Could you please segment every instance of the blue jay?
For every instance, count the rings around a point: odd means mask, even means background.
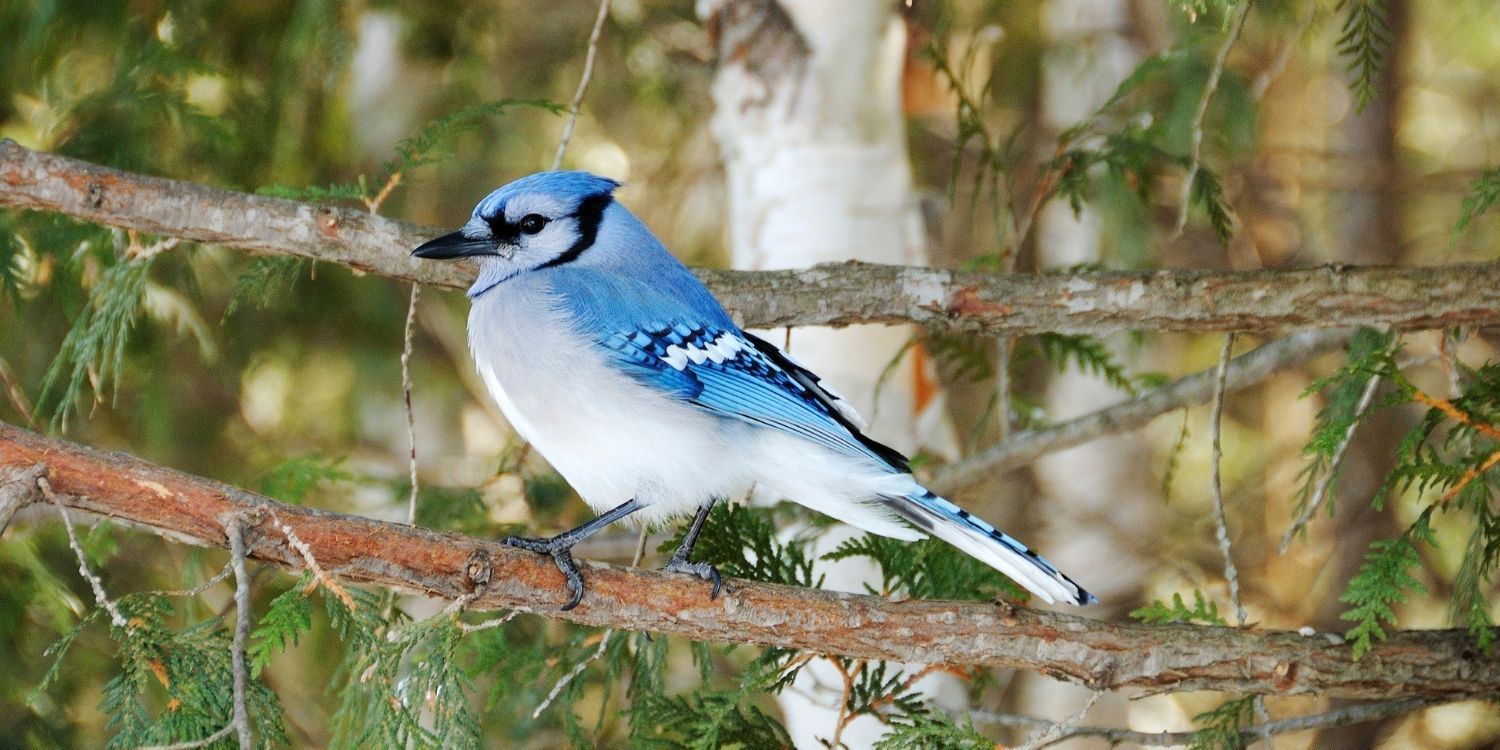
[[[1081,606],[1098,600],[1023,544],[915,482],[904,455],[863,435],[860,416],[827,385],[776,347],[740,329],[706,288],[613,195],[617,182],[582,172],[533,173],[485,196],[462,229],[420,245],[412,255],[427,259],[469,258],[479,264],[468,324],[470,350],[487,387],[514,428],[550,462],[600,516],[572,530],[548,539],[509,537],[503,544],[551,556],[567,581],[570,610],[583,598],[582,580],[569,549],[585,537],[629,515],[651,524],[697,511],[667,568],[712,582],[711,598],[719,594],[722,579],[712,566],[689,558],[714,501],[761,487],[865,531],[907,541],[934,535],[995,568],[1049,603],[1061,599]]]

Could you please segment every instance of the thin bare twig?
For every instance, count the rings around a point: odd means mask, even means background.
[[[241,750],[251,750],[253,743],[248,714],[248,670],[246,662],[246,651],[250,630],[250,577],[246,566],[247,548],[245,541],[243,514],[236,513],[230,517],[225,529],[228,539],[231,557],[230,561],[236,580],[235,595],[236,617],[232,643],[233,693],[233,721]]]
[[[0,384],[12,406],[26,422],[27,426],[33,429],[37,428],[31,404],[24,391],[14,379],[4,358],[0,356]]]
[[[21,508],[33,501],[38,494],[38,481],[47,475],[47,467],[45,463],[40,462],[32,466],[8,471],[0,471],[0,535],[3,535],[16,512]]]
[[[378,214],[383,204],[402,181],[403,177],[402,172],[398,171],[391,173],[382,187],[373,198],[361,198],[370,214]]]
[[[1217,369],[1211,424],[1211,486],[1215,518],[1217,542],[1223,559],[1225,575],[1228,582],[1230,602],[1237,615],[1238,626],[1244,627],[1248,615],[1240,602],[1238,574],[1233,560],[1225,512],[1221,473],[1222,450],[1221,433],[1222,415],[1225,401],[1227,372],[1236,334],[1226,334]]]
[[[569,114],[551,166],[551,171],[559,169],[573,133],[581,106],[591,79],[603,27],[608,15],[609,0],[600,0],[598,11],[590,34],[583,72],[569,109]]]
[[[128,622],[116,605],[106,594],[101,580],[90,568],[84,551],[76,535],[67,506],[58,499],[47,477],[43,476],[36,480],[37,485],[46,499],[57,508],[64,523],[70,546],[77,560],[80,574],[89,582],[97,604],[108,612],[113,626],[124,629],[128,627]]]
[[[413,349],[413,340],[416,310],[420,294],[420,283],[412,282],[408,309],[405,321],[403,340],[403,350],[400,358],[405,415],[409,444],[409,471],[410,493],[407,515],[407,525],[415,525],[419,488],[417,449],[412,398],[412,384],[410,362]]]
[[[460,622],[459,627],[462,632],[466,634],[477,632],[494,628],[504,624],[515,618],[519,613],[519,611],[514,610],[502,616],[493,618],[473,624]]]
[[[1039,750],[1062,740],[1066,737],[1069,730],[1077,726],[1103,695],[1103,691],[1094,691],[1082,707],[1075,713],[1059,722],[1054,723],[1039,732],[1028,740],[1019,750]]]
[[[1266,746],[1270,750],[1275,750],[1272,741],[1272,736],[1265,728],[1271,721],[1270,715],[1265,703],[1264,696],[1257,695],[1252,699],[1253,708],[1256,718],[1259,723],[1257,731],[1253,732]]]
[[[979,481],[991,474],[1020,467],[1043,455],[1087,442],[1106,435],[1118,434],[1143,426],[1155,417],[1181,407],[1205,402],[1211,399],[1217,382],[1216,371],[1212,369],[1183,378],[1122,403],[1051,427],[1015,433],[1008,438],[936,473],[930,486],[936,492],[950,492]],[[1239,390],[1253,385],[1278,372],[1304,363],[1345,343],[1351,332],[1336,330],[1303,331],[1258,348],[1231,360],[1225,385],[1228,390]]]
[[[543,701],[537,706],[532,715],[533,719],[538,718],[556,699],[567,685],[577,678],[589,665],[603,656],[616,632],[616,628],[609,628],[602,635],[597,649],[588,657],[582,660],[558,680]],[[640,529],[634,558],[631,563],[632,567],[638,566],[644,555],[648,530],[644,524]],[[507,620],[516,613],[512,612],[501,620]]]
[[[340,584],[319,565],[309,545],[301,539],[291,527],[281,519],[273,509],[270,515],[277,528],[285,537],[290,548],[299,554],[304,565],[313,575],[307,591],[318,586],[326,588],[338,598],[350,611],[357,608],[355,600]]]
[[[199,596],[210,588],[226,579],[234,572],[232,561],[224,566],[218,573],[197,586],[190,589],[164,590],[156,592],[160,596],[189,598]]]
[[[1319,3],[1315,2],[1306,2],[1307,8],[1292,33],[1286,34],[1282,44],[1272,62],[1257,75],[1251,87],[1252,96],[1257,101],[1262,98],[1270,86],[1283,72],[1293,51],[1315,19]]]
[[[232,721],[212,734],[200,739],[164,745],[157,745],[143,746],[138,750],[196,750],[213,744],[227,737],[236,730],[236,724]]]
[[[1208,107],[1219,84],[1229,53],[1239,37],[1245,24],[1253,0],[1240,0],[1240,4],[1216,56],[1208,78],[1198,101],[1191,128],[1191,148],[1190,159],[1181,189],[1178,215],[1173,234],[1174,239],[1181,236],[1185,229],[1190,208],[1193,186],[1201,167],[1201,148],[1203,137],[1203,123]]]
[[[1432,701],[1414,698],[1395,700],[1347,706],[1321,713],[1261,723],[1241,730],[1240,738],[1247,742],[1259,738],[1389,719],[1438,704]],[[1145,732],[1107,727],[1075,726],[1064,732],[1060,739],[1089,736],[1103,738],[1114,744],[1128,743],[1153,747],[1165,747],[1187,745],[1198,739],[1198,733],[1193,731],[1163,732]],[[981,711],[964,713],[976,723],[1013,727],[1042,729],[1053,725],[1052,721],[1037,717]]]

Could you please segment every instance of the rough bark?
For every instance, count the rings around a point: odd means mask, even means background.
[[[301,568],[303,556],[290,546],[281,525],[291,528],[323,570],[347,580],[451,599],[474,594],[473,609],[509,608],[583,623],[673,634],[700,640],[759,644],[867,658],[1027,669],[1099,689],[1204,690],[1281,695],[1311,693],[1350,698],[1500,696],[1500,658],[1480,653],[1462,630],[1397,631],[1356,662],[1349,647],[1330,635],[1171,625],[1116,624],[996,603],[892,602],[878,598],[734,580],[732,592],[710,601],[706,583],[675,574],[582,562],[588,592],[578,609],[562,613],[562,580],[549,559],[458,535],[281,504],[246,491],[151,464],[126,454],[103,452],[0,424],[0,471],[29,468],[45,460],[50,483],[68,506],[119,520],[184,543],[224,547],[231,518],[241,517],[252,558],[290,568]]]
[[[1012,334],[1048,332],[1097,334],[1125,330],[1183,331],[1242,330],[1369,325],[1411,329],[1500,324],[1500,262],[1400,268],[1332,266],[1308,269],[1246,272],[1178,271],[1028,275],[965,273],[925,268],[848,263],[794,270],[743,272],[698,270],[698,274],[745,325],[762,327],[912,322],[963,331]],[[473,270],[456,264],[422,262],[409,257],[408,250],[441,230],[385,219],[363,211],[245,194],[186,182],[128,173],[69,158],[28,150],[9,140],[0,140],[0,206],[47,210],[110,226],[275,254],[289,254],[342,264],[358,271],[455,288],[468,286]]]

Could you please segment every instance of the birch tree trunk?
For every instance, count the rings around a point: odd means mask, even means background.
[[[882,263],[924,264],[927,258],[906,146],[899,88],[906,38],[903,21],[893,14],[893,4],[856,0],[727,0],[699,6],[718,43],[719,67],[713,89],[716,106],[713,128],[725,162],[728,182],[729,230],[733,267],[741,269],[789,268],[852,259]],[[868,418],[872,436],[908,453],[917,446],[914,364],[906,357],[877,388],[880,373],[903,352],[913,332],[907,327],[858,326],[844,329],[800,328],[789,342],[779,330],[768,335],[832,384]],[[844,683],[829,663],[815,661],[780,698],[788,729],[799,747],[813,747],[835,736],[848,747],[868,747],[884,732],[883,725],[867,716],[838,728]],[[878,585],[878,572],[869,562],[857,559],[822,565],[830,588],[862,592],[866,583]],[[858,531],[841,526],[820,537],[818,552],[827,551]],[[946,675],[922,684],[929,694],[945,686],[962,701],[962,687]]]
[[[1150,464],[1147,448],[1137,434],[1109,436],[1038,460],[1033,471],[1046,509],[1029,515],[1046,519],[1042,527],[1030,532],[1047,555],[1064,570],[1088,571],[1086,586],[1100,598],[1102,609],[1134,601],[1141,578],[1151,567],[1149,545],[1159,527],[1155,486],[1142,469]],[[1088,118],[1138,64],[1142,55],[1128,36],[1132,25],[1131,4],[1125,0],[1052,0],[1043,11],[1043,28],[1050,50],[1043,67],[1041,117],[1045,131],[1055,134]],[[1077,216],[1066,202],[1054,201],[1044,208],[1037,221],[1038,266],[1045,269],[1102,262],[1100,211],[1086,203]],[[1047,415],[1053,421],[1066,420],[1125,398],[1125,394],[1098,378],[1072,369],[1054,375],[1045,392]],[[1057,719],[1071,715],[1088,700],[1088,691],[1074,686],[1018,674],[1017,700],[1022,711]],[[1091,722],[1108,713],[1120,722],[1125,702],[1113,694],[1094,707]]]

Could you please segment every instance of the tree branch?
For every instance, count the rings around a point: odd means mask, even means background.
[[[1500,324],[1500,262],[1430,267],[1333,267],[1257,272],[1165,271],[1151,273],[989,274],[857,263],[827,264],[799,270],[746,272],[697,270],[698,275],[748,327],[910,322],[957,330],[1011,335],[1047,332],[1096,334],[1126,330],[1205,331],[1372,325],[1408,329]],[[244,194],[192,183],[123,172],[74,159],[28,150],[9,140],[0,140],[0,206],[47,210],[110,226],[267,253],[295,255],[345,265],[358,271],[453,288],[467,287],[474,271],[460,264],[423,262],[409,257],[408,251],[439,231],[373,216],[364,211]]]
[[[929,486],[936,492],[951,492],[979,481],[992,474],[1021,467],[1043,455],[1143,426],[1156,417],[1177,408],[1204,403],[1212,397],[1217,380],[1216,368],[1185,377],[1129,400],[1056,425],[1013,434],[1001,441],[937,472]],[[1350,335],[1350,331],[1325,329],[1299,332],[1230,360],[1225,389],[1232,391],[1249,387],[1280,371],[1298,365],[1344,345]]]
[[[1346,706],[1320,713],[1265,722],[1241,730],[1238,738],[1247,745],[1265,737],[1381,720],[1400,716],[1435,705],[1433,701],[1415,698],[1407,698],[1374,703]],[[1064,730],[1058,740],[1076,737],[1101,737],[1113,744],[1130,743],[1147,747],[1166,747],[1190,745],[1201,738],[1197,731],[1159,732],[1146,732],[1106,727],[1074,726]],[[1051,720],[1030,716],[974,711],[964,714],[976,723],[1013,727],[1042,729],[1056,724]]]
[[[1347,698],[1420,697],[1433,699],[1500,695],[1500,659],[1479,653],[1463,630],[1397,631],[1356,662],[1349,647],[1326,635],[1175,625],[1114,624],[1002,604],[906,601],[738,581],[730,594],[711,601],[705,583],[665,572],[581,563],[588,587],[582,605],[567,613],[557,609],[565,597],[557,568],[539,556],[462,536],[276,503],[240,489],[157,466],[122,453],[107,453],[0,424],[0,470],[30,467],[45,460],[60,503],[127,522],[170,539],[205,546],[224,546],[227,520],[241,514],[250,556],[289,568],[300,568],[309,554],[328,572],[347,581],[412,591],[445,599],[472,598],[471,608],[520,610],[584,624],[668,633],[698,640],[760,644],[871,659],[992,666],[1030,670],[1104,690],[1132,686],[1155,690],[1202,690],[1270,694],[1318,693]],[[294,533],[304,552],[289,542]]]

